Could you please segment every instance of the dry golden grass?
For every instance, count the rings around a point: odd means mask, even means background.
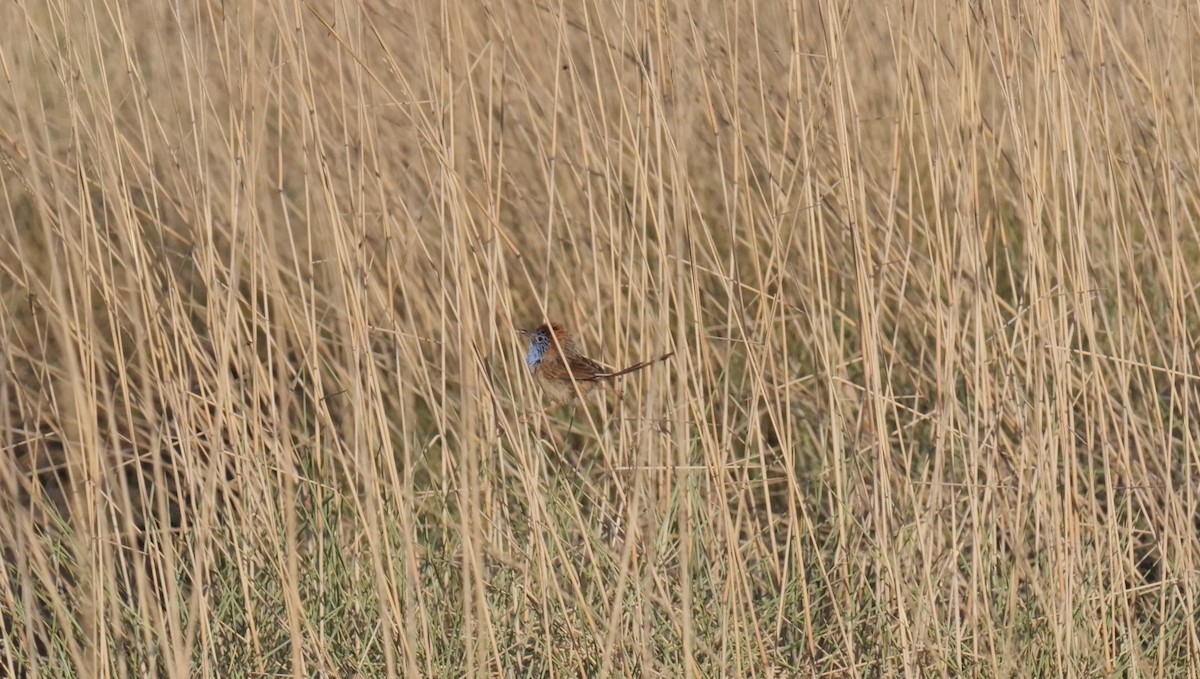
[[[21,0],[0,5],[0,206],[0,397],[3,674],[52,677],[485,676],[982,676],[1197,676],[1200,672],[1200,235],[1200,10],[1186,2],[675,3],[94,2]],[[618,365],[673,349],[676,357],[629,378],[622,403],[608,394],[521,420],[540,403],[514,330],[548,316],[575,328],[590,356]]]

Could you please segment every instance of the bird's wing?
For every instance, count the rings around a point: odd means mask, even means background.
[[[609,372],[609,369],[590,358],[579,354],[576,354],[567,361],[572,375],[576,381],[594,381],[601,378],[604,375]]]

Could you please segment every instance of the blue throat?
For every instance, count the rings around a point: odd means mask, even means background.
[[[549,338],[542,333],[538,333],[532,337],[526,357],[526,362],[530,369],[531,373],[535,371],[542,360],[549,346]]]

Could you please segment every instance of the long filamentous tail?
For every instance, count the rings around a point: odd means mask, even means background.
[[[665,360],[674,355],[673,351],[665,354],[657,358],[641,362],[617,371],[613,372],[604,373],[596,375],[596,379],[609,379],[619,377],[637,371],[654,364]]]

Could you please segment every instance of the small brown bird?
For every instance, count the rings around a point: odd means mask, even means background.
[[[607,381],[634,372],[672,356],[674,352],[669,352],[655,359],[644,361],[620,370],[614,371],[583,355],[562,325],[548,322],[533,330],[517,329],[530,342],[526,358],[526,362],[535,379],[557,404],[570,400],[576,395],[576,385],[580,395],[585,395],[597,386],[602,386]]]

